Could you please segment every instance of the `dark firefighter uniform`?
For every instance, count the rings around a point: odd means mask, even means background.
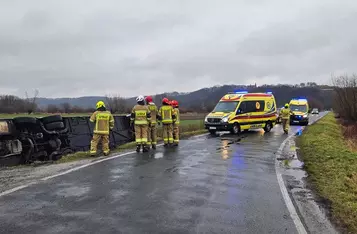
[[[176,117],[176,119],[173,124],[173,136],[174,144],[177,145],[178,145],[179,141],[179,134],[180,118],[180,114],[178,102],[175,100],[173,100],[172,103],[173,108],[174,112],[174,114]]]
[[[136,99],[138,104],[133,107],[131,114],[131,120],[134,124],[134,128],[137,147],[137,152],[139,152],[142,145],[144,152],[148,151],[147,146],[148,138],[147,133],[148,135],[148,127],[151,121],[151,116],[149,108],[145,105],[145,101],[143,96],[140,96]]]
[[[157,128],[158,114],[158,110],[157,106],[153,103],[153,100],[151,96],[147,96],[146,98],[146,102],[149,108],[151,116],[151,122],[148,127],[148,146],[150,146],[151,145],[153,149],[156,149],[157,141]]]
[[[90,118],[90,122],[95,122],[95,125],[93,133],[93,137],[91,143],[90,154],[94,156],[97,152],[97,146],[100,141],[102,141],[102,148],[104,155],[108,155],[110,151],[109,146],[109,131],[113,129],[114,127],[114,119],[112,115],[109,111],[106,110],[105,105],[103,101],[99,101],[96,105],[97,111],[94,112]]]
[[[162,102],[163,106],[159,108],[159,118],[163,125],[163,135],[164,145],[166,146],[173,143],[173,123],[176,118],[175,115],[174,111],[167,98],[164,98]]]

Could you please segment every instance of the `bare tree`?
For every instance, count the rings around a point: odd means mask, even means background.
[[[335,95],[334,100],[334,109],[339,115],[347,120],[353,121],[357,121],[357,74],[350,75],[352,76],[344,75],[336,77],[332,77],[332,82],[334,86]]]
[[[106,100],[108,108],[112,113],[125,113],[126,110],[127,112],[127,103],[125,99],[119,95],[106,95]]]
[[[29,114],[33,113],[36,109],[37,107],[37,103],[36,103],[38,95],[39,95],[39,91],[36,89],[35,89],[33,97],[30,98],[27,91],[25,92],[26,98],[27,104],[28,102],[27,110],[28,114]]]

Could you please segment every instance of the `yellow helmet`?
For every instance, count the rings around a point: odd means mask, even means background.
[[[100,108],[101,107],[105,107],[105,105],[103,101],[98,101],[96,104],[96,109]]]
[[[289,104],[287,102],[285,105],[285,108],[288,108],[289,106]]]

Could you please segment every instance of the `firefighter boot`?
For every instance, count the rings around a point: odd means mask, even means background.
[[[149,147],[145,144],[143,146],[143,152],[148,152],[149,151]]]
[[[140,152],[141,146],[142,145],[137,145],[136,152]]]
[[[154,149],[156,149],[156,145],[154,143],[152,146],[152,149],[156,150]]]

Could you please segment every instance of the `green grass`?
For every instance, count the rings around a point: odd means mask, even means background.
[[[190,119],[192,120],[186,119],[188,120],[180,120],[180,125],[182,126],[197,125],[202,125],[203,127],[204,123],[204,119],[200,120],[201,119]]]
[[[353,152],[347,145],[342,133],[341,125],[338,124],[332,112],[315,124],[308,127],[304,134],[298,138],[298,144],[300,148],[300,153],[305,164],[306,169],[309,175],[309,179],[315,187],[318,194],[325,199],[330,207],[333,221],[345,228],[352,233],[357,233],[357,152]]]

